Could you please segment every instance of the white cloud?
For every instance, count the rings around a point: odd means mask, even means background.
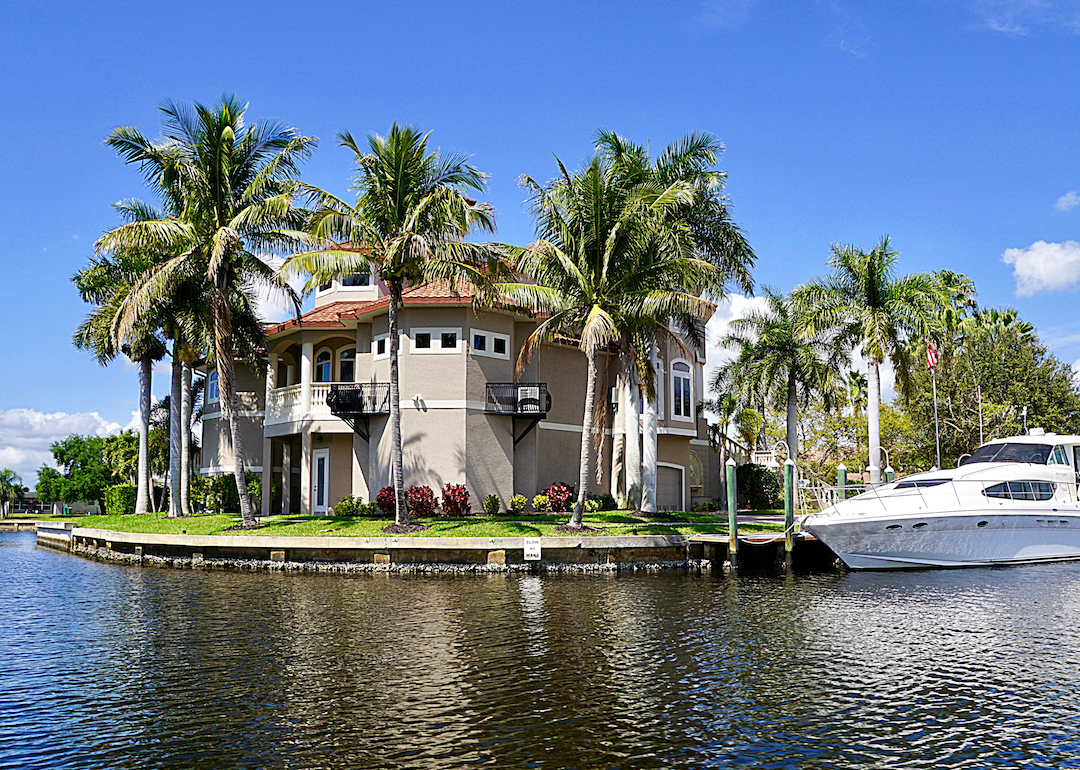
[[[983,26],[991,30],[1019,36],[1025,36],[1040,28],[1056,28],[1075,33],[1080,32],[1080,4],[1075,0],[975,0],[973,8],[982,19]]]
[[[73,433],[101,436],[117,433],[121,428],[120,424],[106,420],[97,412],[70,414],[61,412],[45,413],[30,409],[17,408],[0,411],[0,468],[10,468],[21,476],[24,486],[32,487],[36,482],[38,469],[44,464],[54,465],[54,461],[49,448],[50,444]]]
[[[266,321],[272,323],[277,323],[295,316],[295,309],[287,299],[283,292],[268,288],[260,291],[256,297],[256,308],[261,317]],[[271,254],[264,254],[259,257],[276,272],[284,262],[284,258]],[[306,280],[298,277],[289,280],[289,285],[300,295]]]
[[[1049,243],[1039,240],[1027,249],[1014,248],[1005,250],[1001,261],[1014,266],[1014,278],[1016,282],[1016,292],[1018,296],[1029,297],[1041,291],[1061,290],[1074,286],[1080,279],[1080,243],[1071,240],[1063,243]]]
[[[749,297],[739,294],[729,294],[717,307],[716,311],[706,326],[706,363],[704,368],[706,389],[713,378],[717,369],[734,356],[735,352],[717,347],[717,341],[727,333],[729,324],[733,320],[745,317],[754,310],[764,310],[768,307],[765,297]],[[706,397],[712,397],[707,392]]]
[[[1066,211],[1080,205],[1080,195],[1075,191],[1070,191],[1058,198],[1054,208],[1059,211]]]
[[[1078,359],[1072,363],[1072,382],[1074,387],[1080,387],[1080,359]]]

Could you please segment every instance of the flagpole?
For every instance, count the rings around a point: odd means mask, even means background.
[[[934,407],[935,434],[937,468],[941,470],[941,460],[940,439],[938,417],[938,405],[936,391],[936,371],[931,367],[933,393]]]

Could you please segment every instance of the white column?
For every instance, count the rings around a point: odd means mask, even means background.
[[[296,384],[295,365],[289,363],[286,367],[286,381],[282,386],[290,386]]]
[[[277,386],[276,379],[278,363],[278,355],[274,353],[269,354],[266,375],[266,404],[269,404],[271,397],[271,393]]]
[[[300,511],[302,515],[312,515],[312,435],[310,426],[306,426],[301,432],[302,448],[300,462]]]
[[[625,416],[624,420],[626,433],[625,450],[625,464],[627,505],[631,508],[640,508],[642,480],[640,429],[640,392],[634,377],[624,389]]]
[[[643,448],[642,497],[641,510],[648,512],[653,512],[657,511],[656,502],[658,424],[657,400],[652,400],[646,403]],[[654,372],[659,369],[659,363],[656,346],[652,343],[650,356]],[[656,388],[658,396],[663,385],[657,376]]]
[[[302,344],[302,350],[300,380],[301,388],[301,413],[305,415],[309,414],[311,410],[312,377],[313,369],[313,343],[306,342]]]
[[[260,516],[264,517],[272,514],[271,508],[272,502],[273,456],[273,442],[271,438],[263,436],[263,455],[261,479],[262,485],[262,492],[260,504]]]

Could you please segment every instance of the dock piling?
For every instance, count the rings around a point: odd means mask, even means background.
[[[794,539],[794,479],[795,463],[789,456],[784,464],[784,502],[785,552],[784,560],[786,569],[791,570],[793,561]]]
[[[733,571],[737,569],[738,531],[736,508],[736,465],[733,459],[729,458],[726,463],[726,477],[729,537],[729,547],[728,552],[730,565]]]

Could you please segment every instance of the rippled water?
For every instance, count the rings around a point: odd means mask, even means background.
[[[0,768],[454,768],[483,763],[502,768],[715,767],[811,768],[928,767],[1080,767],[1080,564],[937,572],[762,578],[686,575],[421,577],[204,573],[104,565],[34,547],[34,534],[0,534]]]

